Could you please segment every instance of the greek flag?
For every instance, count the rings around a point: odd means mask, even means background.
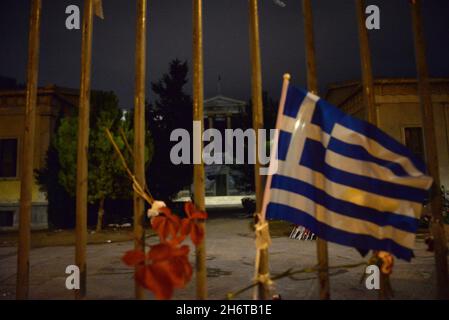
[[[266,215],[268,219],[276,219],[287,220],[309,229],[319,237],[328,241],[365,250],[380,250],[389,252],[402,259],[409,261],[412,257],[416,231],[424,200],[427,198],[432,179],[424,174],[426,170],[423,162],[418,159],[405,147],[373,125],[350,116],[316,96],[294,87],[289,86],[284,106],[280,111],[278,122],[278,142],[276,147],[277,169],[268,181],[270,187],[266,187]]]

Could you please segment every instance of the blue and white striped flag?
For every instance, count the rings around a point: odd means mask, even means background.
[[[266,189],[266,218],[287,220],[307,228],[325,240],[365,250],[380,250],[389,252],[402,259],[410,260],[412,256],[418,222],[422,209],[422,204],[427,197],[433,179],[425,175],[425,165],[404,146],[374,126],[346,114],[315,95],[290,86],[288,90],[282,114],[278,120],[279,137],[277,147],[277,171],[271,176],[271,187]]]

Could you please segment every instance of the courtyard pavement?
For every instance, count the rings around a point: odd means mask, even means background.
[[[224,217],[216,217],[208,220],[206,246],[207,253],[208,291],[210,299],[224,299],[228,292],[235,291],[249,284],[254,274],[254,259],[255,251],[253,234],[250,228],[250,219],[239,217],[228,218]],[[108,243],[88,246],[87,253],[88,260],[87,299],[133,299],[133,271],[121,262],[121,256],[133,247],[130,241],[120,243]],[[30,299],[73,299],[73,293],[65,288],[66,266],[74,263],[74,247],[47,247],[31,249]],[[415,253],[416,257],[411,263],[395,260],[394,272],[391,277],[392,286],[395,293],[395,299],[432,299],[436,296],[434,273],[434,261],[433,254],[426,251],[426,247],[422,240],[417,240]],[[299,268],[310,267],[316,264],[316,241],[306,241],[292,240],[287,237],[276,237],[270,248],[270,268],[272,274],[278,274],[290,268]],[[332,270],[330,275],[331,299],[377,299],[377,293],[366,289],[360,280],[365,267]],[[283,299],[318,299],[318,282],[314,274],[299,274],[296,279],[281,279],[275,283],[274,292],[281,294]],[[2,247],[0,251],[0,299],[15,299],[16,266],[16,247]],[[329,243],[330,265],[354,264],[364,260],[355,249]],[[176,291],[174,299],[193,299],[195,296],[194,277],[187,287]],[[251,290],[238,297],[240,299],[251,299]],[[154,243],[156,238],[150,238],[148,244]],[[192,264],[195,258],[191,252]],[[148,294],[148,298],[152,298],[152,294]]]

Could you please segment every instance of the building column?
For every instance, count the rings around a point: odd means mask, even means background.
[[[226,121],[227,127],[225,128],[229,129],[232,129],[232,124],[231,119],[232,119],[230,114],[229,114],[227,115],[226,116]]]
[[[209,129],[212,129],[213,127],[213,118],[214,117],[210,116],[208,118],[208,123]]]

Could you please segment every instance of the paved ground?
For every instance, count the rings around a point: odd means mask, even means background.
[[[250,282],[253,275],[254,247],[253,235],[249,228],[250,220],[241,218],[213,218],[208,221],[207,230],[207,253],[209,298],[220,299],[225,297],[226,293],[241,288]],[[98,245],[89,245],[88,250],[88,299],[133,299],[132,272],[120,260],[123,253],[132,247],[132,242],[124,242]],[[74,262],[74,247],[45,247],[31,250],[31,278],[30,297],[36,299],[73,299],[73,293],[65,289],[65,267]],[[391,280],[397,299],[432,299],[435,295],[434,262],[432,254],[425,251],[425,244],[418,239],[415,252],[416,257],[412,263],[397,261]],[[305,241],[291,240],[286,237],[274,238],[270,251],[271,274],[278,274],[291,267],[300,268],[311,266],[316,262],[314,241]],[[331,295],[333,299],[376,299],[376,292],[367,290],[360,281],[364,267],[331,271]],[[301,276],[302,280],[283,279],[276,283],[275,290],[282,295],[283,299],[314,299],[318,298],[317,281],[312,273]],[[12,247],[0,248],[0,299],[13,299],[15,288],[16,249]],[[356,263],[362,260],[359,254],[351,248],[329,244],[330,264],[335,265]],[[194,278],[188,287],[177,292],[175,298],[180,299],[194,299]],[[251,293],[247,292],[239,298],[250,298]]]

